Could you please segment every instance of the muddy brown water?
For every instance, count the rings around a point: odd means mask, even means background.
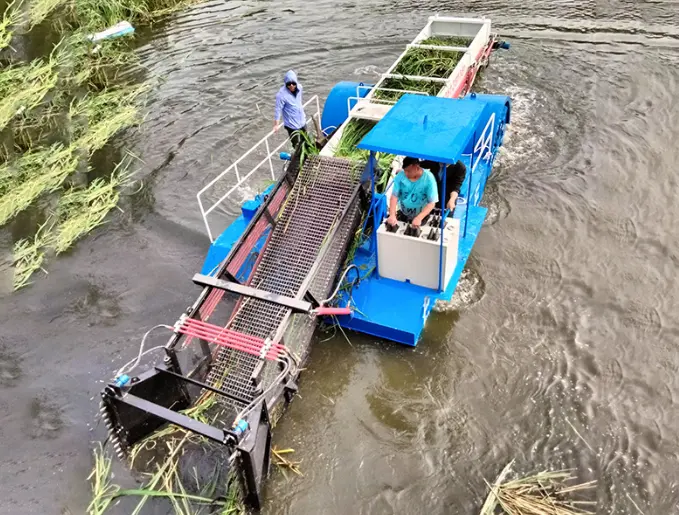
[[[597,513],[662,515],[679,513],[679,340],[677,164],[679,160],[679,4],[673,1],[482,1],[209,1],[142,32],[139,51],[151,72],[166,77],[153,93],[145,128],[126,137],[143,161],[144,192],[123,200],[123,210],[68,254],[48,263],[49,274],[18,294],[6,294],[8,272],[3,272],[0,344],[0,512],[4,514],[82,514],[88,501],[92,442],[105,436],[96,420],[98,391],[114,370],[136,354],[141,334],[157,323],[172,323],[198,293],[189,278],[200,268],[207,244],[194,196],[197,190],[269,129],[272,97],[285,70],[296,68],[307,92],[325,95],[337,80],[374,80],[376,70],[384,70],[435,11],[485,14],[512,44],[511,51],[496,54],[482,87],[513,96],[513,123],[485,199],[491,209],[454,302],[432,316],[421,343],[413,349],[350,334],[350,343],[339,336],[315,344],[297,399],[275,431],[275,444],[295,449],[305,477],[286,478],[276,470],[268,484],[265,514],[474,514],[485,498],[484,478],[491,480],[513,458],[519,471],[573,467],[581,480],[597,479]],[[30,212],[0,232],[2,255],[40,217]],[[162,504],[150,512],[168,512]],[[115,479],[127,480],[119,468]]]

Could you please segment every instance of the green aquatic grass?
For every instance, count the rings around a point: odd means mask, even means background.
[[[129,40],[125,37],[108,41],[104,45],[100,45],[96,52],[92,52],[90,45],[82,42],[77,45],[78,56],[69,79],[75,86],[86,87],[90,92],[103,91],[112,86],[125,85],[131,76],[139,73],[142,69],[138,56],[130,50]]]
[[[29,284],[29,280],[33,273],[41,269],[47,273],[42,267],[45,256],[45,249],[49,240],[49,223],[45,222],[37,231],[35,235],[31,238],[22,239],[16,242],[13,249],[14,281],[14,289],[17,290]]]
[[[32,204],[33,201],[43,194],[55,191],[60,187],[68,176],[76,170],[78,163],[74,146],[65,147],[61,144],[56,144],[48,148],[35,150],[25,153],[15,161],[9,162],[0,166],[0,178],[3,182],[0,186],[2,193],[0,197],[0,226],[6,223],[17,214]]]
[[[133,24],[138,23],[148,23],[159,17],[167,15],[185,8],[191,5],[200,3],[205,0],[110,0],[106,2],[99,0],[72,0],[70,18],[81,27],[86,27],[90,30],[102,30],[121,21],[126,20]]]
[[[451,74],[463,56],[464,52],[415,48],[410,48],[392,71],[393,75],[401,75],[438,78],[448,78]],[[413,80],[405,78],[388,78],[379,87],[401,91],[388,91],[376,90],[374,98],[382,100],[396,101],[403,95],[405,90],[422,92],[435,97],[444,86],[441,82]],[[420,45],[467,47],[471,42],[472,38],[450,37],[433,37],[420,41]]]
[[[117,485],[112,484],[111,469],[111,457],[106,454],[100,442],[95,448],[93,452],[95,465],[88,479],[91,483],[93,496],[91,501],[87,508],[88,515],[103,515],[111,504],[120,490]]]
[[[41,104],[46,94],[56,86],[58,81],[57,70],[58,63],[55,57],[51,56],[48,60],[37,60],[25,65],[15,65],[4,68],[0,73],[0,130],[4,129],[14,117],[32,109]]]
[[[166,442],[169,455],[166,461],[158,467],[155,473],[151,475],[147,483],[143,487],[134,489],[123,489],[112,483],[111,459],[99,444],[94,450],[94,467],[88,479],[91,483],[92,493],[92,499],[87,508],[88,515],[104,515],[112,505],[114,501],[123,497],[136,497],[140,499],[131,515],[139,515],[149,499],[156,498],[162,498],[169,501],[177,515],[194,515],[198,513],[193,506],[209,507],[211,513],[231,514],[242,513],[233,511],[234,503],[231,499],[216,499],[201,495],[194,495],[187,493],[181,481],[178,468],[180,454],[184,445],[190,439],[187,432],[182,439]]]
[[[0,21],[0,50],[2,50],[10,45],[13,35],[11,28],[18,23],[21,16],[21,5],[23,0],[14,0],[7,5]]]
[[[333,155],[340,157],[347,157],[353,160],[366,162],[370,151],[358,149],[356,145],[370,132],[377,122],[355,118],[351,118],[344,128],[341,137]]]
[[[141,498],[132,515],[139,515],[150,499],[164,499],[170,502],[175,513],[179,515],[194,515],[211,513],[223,515],[245,515],[245,511],[236,479],[233,473],[229,474],[224,485],[225,496],[218,496],[219,474],[216,468],[212,479],[203,485],[199,485],[197,471],[193,471],[197,493],[189,493],[179,473],[179,462],[184,452],[194,452],[186,447],[189,443],[200,444],[207,440],[179,427],[169,425],[165,428],[154,433],[135,446],[130,453],[130,459],[132,466],[143,451],[152,451],[155,455],[146,465],[146,469],[152,469],[144,486],[137,489],[123,489],[111,486],[111,480],[92,481],[93,493],[93,501],[90,506],[102,506],[109,497],[114,499],[126,496],[135,496]],[[210,424],[223,415],[217,396],[211,392],[204,392],[192,407],[181,412],[195,420]],[[92,478],[96,478],[97,466],[101,471],[106,469],[100,465],[106,462],[102,457],[95,463]],[[87,513],[101,515],[93,509]]]
[[[71,96],[67,93],[57,89],[53,94],[49,94],[50,98],[31,110],[24,111],[12,120],[12,126],[14,149],[19,152],[27,152],[48,142],[58,139],[59,135],[63,135],[68,128],[69,123],[68,116],[68,106],[71,101]]]
[[[56,215],[59,221],[49,245],[55,249],[57,255],[69,249],[77,239],[90,232],[95,228],[104,223],[105,216],[118,205],[120,189],[128,182],[129,175],[118,169],[109,179],[97,178],[85,189],[73,188],[68,191],[60,198]]]
[[[91,153],[102,148],[118,133],[141,122],[139,111],[142,95],[149,89],[145,85],[107,89],[94,94],[89,94],[77,101],[71,103],[68,113],[68,118],[72,126],[71,135],[74,146]]]

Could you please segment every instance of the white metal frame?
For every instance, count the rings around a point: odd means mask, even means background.
[[[352,118],[362,118],[379,120],[396,102],[375,98],[375,91],[384,90],[403,91],[404,93],[427,94],[423,92],[396,90],[380,86],[390,77],[395,77],[440,82],[441,86],[437,96],[442,97],[452,97],[465,79],[466,74],[469,68],[476,64],[476,57],[482,49],[486,47],[491,39],[491,20],[483,18],[445,17],[437,15],[429,18],[427,24],[414,39],[397,58],[385,73],[381,75],[375,86],[365,97],[361,97],[357,90],[357,98],[353,97],[348,100],[349,116],[342,126],[337,129],[321,152],[322,155],[333,155],[341,137],[344,127]],[[408,76],[392,73],[409,49],[414,47],[431,48],[465,52],[460,60],[448,78],[436,78]],[[419,42],[436,35],[445,35],[469,37],[473,38],[468,47],[454,47],[431,45],[420,45]],[[380,107],[370,110],[369,105],[377,103]],[[351,101],[357,102],[352,108]],[[366,89],[372,89],[366,86],[361,86]]]
[[[288,143],[287,139],[271,150],[270,138],[275,134],[275,130],[271,130],[237,160],[200,190],[196,195],[203,220],[209,237],[211,242],[215,241],[211,231],[208,219],[208,215],[227,199],[231,194],[239,188],[259,169],[268,162],[272,180],[277,180],[272,157]],[[202,198],[201,197],[224,177],[235,172],[237,183],[233,186],[218,200],[212,204],[209,208],[205,209]],[[265,158],[261,161],[245,175],[241,177],[238,165],[255,150],[264,145],[267,154]],[[318,96],[315,95],[302,105],[306,109],[310,104],[315,103],[315,112],[305,120],[307,124],[311,123],[315,116],[318,120],[320,126],[320,102]]]
[[[372,87],[363,85],[364,86],[357,86],[357,92],[356,96],[348,97],[347,101],[348,111],[350,113],[349,118],[356,111],[358,110],[360,104],[373,103],[393,105],[397,102],[393,100],[377,98],[368,99],[360,95],[360,89],[366,89],[372,91],[387,91],[407,94],[405,93],[427,96],[426,92],[410,90],[393,89],[393,88]],[[354,106],[351,105],[352,102],[356,102]]]

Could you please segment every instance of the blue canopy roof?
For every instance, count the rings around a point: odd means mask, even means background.
[[[412,94],[405,94],[400,99],[365,137],[357,144],[358,148],[431,160],[436,162],[452,164],[456,162],[474,137],[475,129],[480,131],[484,128],[477,129],[482,121],[486,121],[483,114],[487,105],[483,100],[471,98],[453,99]]]

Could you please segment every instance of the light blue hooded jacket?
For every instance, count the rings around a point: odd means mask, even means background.
[[[290,70],[285,74],[284,83],[276,95],[274,120],[280,120],[282,115],[283,124],[291,129],[296,130],[303,128],[306,124],[306,117],[304,113],[302,96],[303,90],[302,85],[297,81],[297,77],[294,71]],[[297,91],[296,95],[291,93],[285,85],[288,81],[297,83]]]

